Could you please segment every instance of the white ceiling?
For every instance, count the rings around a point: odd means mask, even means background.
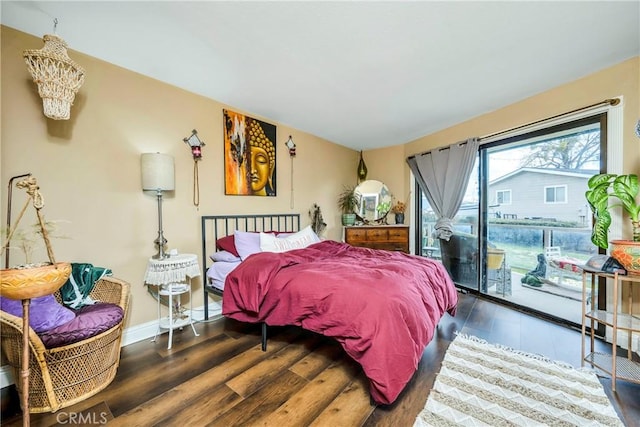
[[[66,40],[70,48],[213,99],[261,117],[284,124],[358,150],[402,144],[613,65],[640,54],[640,1],[497,2],[373,1],[226,2],[132,1],[1,1],[1,24],[41,37],[53,31],[53,18],[58,18],[57,34]]]

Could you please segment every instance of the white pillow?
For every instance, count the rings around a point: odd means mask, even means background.
[[[277,252],[277,253],[304,248],[320,241],[319,237],[313,231],[309,225],[302,230],[285,237],[280,237],[260,232],[260,247],[263,252]]]

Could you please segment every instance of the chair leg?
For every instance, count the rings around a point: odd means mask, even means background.
[[[262,323],[262,351],[266,351],[267,347],[267,325],[266,323]]]

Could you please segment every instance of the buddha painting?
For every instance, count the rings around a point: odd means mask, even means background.
[[[225,195],[234,195],[276,196],[276,159],[275,146],[276,126],[224,109],[224,147],[225,169]]]

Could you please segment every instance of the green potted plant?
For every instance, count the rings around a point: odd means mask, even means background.
[[[356,195],[354,186],[344,186],[342,191],[338,197],[337,203],[342,213],[342,225],[354,225],[356,218],[355,210],[358,206],[358,199]]]
[[[611,240],[612,247],[611,256],[617,260],[630,272],[634,274],[640,274],[640,204],[637,199],[640,187],[637,174],[622,175],[612,174],[598,174],[590,178],[588,182],[588,189],[585,195],[594,216],[594,221],[591,240],[597,246],[604,249],[608,248],[609,241],[608,236],[611,220],[611,214],[609,208],[620,205],[629,216],[632,226],[632,240]],[[621,203],[609,204],[611,198],[616,199]]]

